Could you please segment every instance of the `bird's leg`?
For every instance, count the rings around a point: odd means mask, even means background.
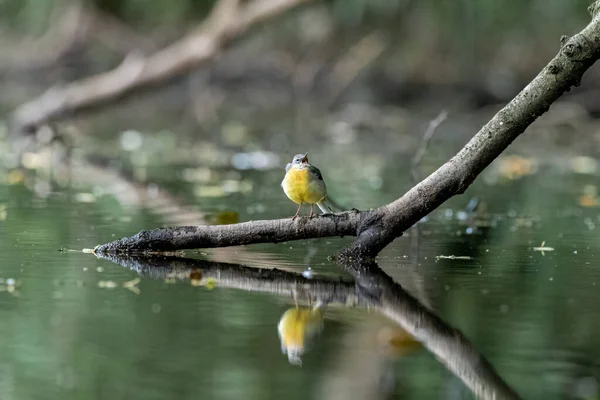
[[[309,216],[309,218],[313,218],[314,217],[314,213],[313,208],[314,204],[311,204],[311,210]]]
[[[292,218],[292,221],[296,219],[299,215],[300,210],[303,204],[304,203],[300,203],[296,213]]]
[[[298,308],[298,306],[297,293],[295,289],[293,289],[292,292],[294,303],[297,310]]]

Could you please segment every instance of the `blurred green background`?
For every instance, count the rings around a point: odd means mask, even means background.
[[[290,217],[296,209],[279,188],[285,165],[295,154],[309,152],[311,161],[322,170],[330,195],[348,208],[373,209],[397,198],[413,185],[409,165],[429,121],[445,108],[450,114],[435,134],[418,172],[424,177],[457,152],[499,108],[527,84],[559,49],[561,35],[574,35],[589,22],[588,1],[525,1],[343,0],[311,2],[252,29],[211,62],[163,86],[147,89],[99,108],[68,116],[39,129],[22,153],[15,152],[21,140],[9,133],[10,111],[52,87],[115,68],[132,50],[149,54],[173,42],[199,25],[214,4],[210,1],[116,0],[81,2],[74,1],[0,0],[0,109],[4,112],[0,132],[0,375],[0,399],[18,399],[309,398],[454,399],[473,398],[466,387],[423,348],[390,348],[386,335],[401,328],[371,311],[338,307],[325,310],[323,333],[307,349],[302,368],[289,364],[278,339],[277,324],[286,310],[294,307],[292,297],[194,285],[194,281],[153,280],[115,264],[72,250],[87,248],[157,226],[231,222]],[[598,67],[591,68],[580,86],[564,96],[476,180],[465,194],[452,199],[420,223],[420,237],[412,230],[389,246],[377,260],[386,273],[451,325],[461,330],[513,388],[527,399],[600,399],[600,328],[596,305],[600,298],[598,181],[600,176]],[[215,250],[191,254],[195,257],[301,273],[310,267],[316,276],[349,278],[326,258],[352,239],[333,238]],[[457,260],[438,258],[453,255],[468,258]]]

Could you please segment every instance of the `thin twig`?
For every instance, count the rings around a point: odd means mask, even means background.
[[[423,135],[415,154],[411,162],[411,173],[413,180],[414,184],[418,183],[421,179],[419,171],[419,167],[427,151],[430,142],[438,128],[447,118],[448,113],[445,109],[438,114],[436,118],[430,121],[427,129]]]
[[[327,104],[331,105],[335,103],[344,92],[367,66],[376,60],[383,52],[387,45],[379,31],[375,31],[360,39],[357,43],[350,47],[344,55],[340,58],[332,69],[328,80],[331,84],[329,97]]]

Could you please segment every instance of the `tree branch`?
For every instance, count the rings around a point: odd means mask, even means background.
[[[97,246],[94,250],[95,254],[118,253],[140,253],[174,251],[184,249],[236,246],[260,243],[278,243],[291,240],[338,236],[355,236],[362,217],[366,214],[357,211],[343,213],[334,215],[330,214],[313,218],[301,218],[295,221],[288,219],[251,221],[238,224],[172,227],[160,228],[140,232],[133,236],[124,238],[105,244]]]
[[[477,397],[484,399],[519,399],[518,394],[504,382],[491,365],[460,331],[450,326],[405,291],[374,263],[356,263],[344,265],[343,268],[355,276],[357,282],[345,282],[329,278],[307,279],[298,274],[274,269],[263,269],[246,267],[239,265],[176,257],[159,257],[127,256],[111,254],[99,256],[136,271],[142,275],[157,279],[173,278],[181,280],[210,278],[215,280],[217,286],[289,296],[295,295],[302,300],[315,302],[319,300],[327,304],[336,304],[348,307],[361,307],[376,310],[396,322],[405,330],[419,341],[441,361],[448,369],[465,383]]]
[[[410,227],[454,195],[463,193],[480,173],[496,158],[537,118],[548,110],[551,104],[570,88],[579,84],[584,73],[600,56],[600,17],[595,12],[590,24],[578,34],[562,41],[560,51],[540,73],[506,106],[497,113],[464,147],[459,153],[397,200],[372,211],[355,211],[309,219],[302,218],[296,222],[286,219],[267,221],[252,221],[237,225],[167,228],[141,232],[134,236],[96,247],[96,253],[123,251],[127,252],[166,251],[205,247],[228,246],[304,239],[332,236],[357,235],[357,240],[338,255],[338,260],[374,257],[386,246]]]
[[[158,84],[182,75],[217,56],[222,49],[235,38],[247,31],[251,27],[311,0],[255,0],[240,5],[238,0],[220,0],[204,23],[192,33],[173,44],[147,57],[131,52],[118,67],[111,71],[68,84],[64,86],[52,87],[39,97],[18,107],[12,114],[11,128],[14,133],[25,133],[40,125],[86,108],[94,107],[116,99],[148,86]]]

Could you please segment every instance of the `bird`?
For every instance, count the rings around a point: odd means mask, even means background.
[[[286,164],[286,173],[281,185],[286,196],[298,205],[297,213],[291,218],[294,220],[299,216],[300,209],[305,202],[311,205],[310,219],[314,216],[313,207],[315,203],[324,214],[333,212],[329,201],[327,197],[327,189],[320,170],[308,162],[308,153],[295,155],[291,163]]]
[[[281,349],[283,354],[287,354],[289,363],[293,365],[302,365],[301,357],[310,346],[318,335],[322,332],[324,325],[324,313],[325,303],[319,301],[312,307],[296,307],[288,309],[282,316],[278,324],[278,332],[281,344]]]

